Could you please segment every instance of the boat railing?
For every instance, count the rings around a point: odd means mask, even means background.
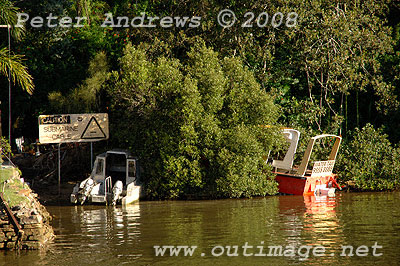
[[[319,176],[323,176],[330,175],[332,174],[335,163],[335,160],[328,160],[326,161],[315,161],[314,164],[311,175],[311,177]]]
[[[315,143],[318,139],[329,137],[334,137],[335,141],[331,150],[329,157],[327,161],[320,161],[320,163],[315,162],[314,167],[316,166],[315,171],[313,170],[314,175],[312,176],[317,176],[328,175],[328,171],[332,172],[338,150],[342,139],[340,136],[325,134],[319,135],[311,138],[309,142],[300,165],[297,171],[297,175],[304,176],[306,173],[311,156],[312,151]]]
[[[108,176],[105,180],[105,195],[107,195],[111,193],[112,193],[112,181],[111,176]]]

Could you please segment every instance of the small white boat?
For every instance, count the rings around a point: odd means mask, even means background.
[[[137,158],[132,156],[130,152],[126,150],[122,150],[114,149],[101,154],[96,157],[91,175],[86,179],[81,182],[76,184],[70,196],[70,200],[72,204],[96,203],[114,204],[121,203],[125,205],[139,200],[141,193],[141,187],[139,183],[140,172]]]

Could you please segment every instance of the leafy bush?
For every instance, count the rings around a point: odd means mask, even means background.
[[[357,189],[366,190],[382,190],[393,189],[400,184],[400,148],[393,147],[388,139],[386,134],[383,133],[383,129],[377,129],[376,131],[372,125],[368,124],[360,130],[356,129],[353,140],[342,146],[342,150],[339,154],[337,167],[340,173],[340,181],[352,181]]]
[[[12,156],[11,149],[8,139],[6,139],[6,138],[2,136],[0,139],[0,149],[1,147],[0,163],[4,162],[3,161],[3,154],[8,154],[9,152]]]
[[[148,196],[155,198],[176,198],[190,195],[220,197],[236,197],[272,194],[277,193],[277,186],[269,168],[262,159],[263,155],[267,154],[281,134],[276,129],[259,127],[262,125],[275,125],[278,115],[278,110],[266,92],[262,90],[249,70],[243,66],[241,61],[235,58],[220,59],[217,53],[200,43],[194,46],[183,61],[164,57],[153,58],[149,52],[158,49],[147,49],[128,45],[120,62],[120,70],[113,73],[107,88],[111,101],[111,116],[113,141],[136,152],[141,158],[144,168],[144,179]]]
[[[107,78],[108,68],[107,58],[104,52],[98,52],[90,62],[88,70],[89,76],[81,85],[68,93],[68,95],[64,95],[59,91],[54,91],[48,94],[48,98],[51,105],[55,112],[64,113],[68,113],[91,112],[99,109],[99,92]]]

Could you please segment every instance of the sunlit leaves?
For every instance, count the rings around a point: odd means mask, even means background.
[[[14,84],[16,83],[29,93],[32,94],[34,87],[33,80],[32,76],[28,73],[28,69],[23,63],[23,56],[19,55],[11,54],[9,55],[8,49],[2,48],[0,51],[0,73],[4,76],[8,76],[8,71],[11,70],[11,80]]]
[[[121,143],[122,141],[139,154],[145,169],[144,179],[149,197],[174,198],[190,196],[235,197],[275,194],[278,188],[269,169],[265,164],[262,158],[277,142],[275,138],[277,130],[260,127],[266,124],[274,125],[278,116],[277,108],[265,91],[261,90],[252,73],[236,58],[221,59],[217,53],[200,42],[193,47],[187,55],[186,61],[163,57],[152,57],[152,51],[160,49],[159,43],[154,44],[154,49],[145,50],[146,45],[139,47],[128,45],[121,60],[120,70],[113,73],[113,78],[108,87],[112,102],[112,112],[114,113],[115,141]]]
[[[32,94],[34,89],[33,78],[28,72],[27,67],[23,63],[23,56],[12,53],[5,48],[0,48],[0,73],[4,76],[8,76],[8,72],[10,71],[11,77],[12,82],[17,84],[30,94]],[[11,1],[4,0],[0,0],[0,24],[10,27],[11,33],[14,38],[18,40],[21,38],[24,32],[24,28],[20,27],[16,28],[15,26],[17,23],[17,14],[19,9],[14,6]]]
[[[382,190],[393,189],[400,185],[400,148],[393,147],[384,133],[382,129],[375,130],[372,125],[368,124],[363,128],[354,132],[354,138],[347,143],[342,150],[338,158],[338,168],[340,171],[340,179],[342,182],[347,181],[352,181],[356,188],[363,190]]]

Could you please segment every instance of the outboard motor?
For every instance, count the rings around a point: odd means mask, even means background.
[[[79,200],[81,205],[83,205],[90,193],[95,184],[94,180],[90,178],[88,178],[83,187],[79,192],[80,195]]]
[[[76,204],[78,200],[77,198],[79,190],[79,183],[77,183],[73,188],[72,195],[71,193],[70,199],[71,203]]]
[[[334,197],[335,195],[335,188],[330,188],[325,185],[327,184],[322,184],[320,185],[316,185],[314,193],[315,196],[323,196]]]
[[[112,205],[116,205],[117,201],[119,200],[120,196],[122,193],[123,189],[123,185],[122,181],[118,180],[115,184],[112,191],[113,195]]]

